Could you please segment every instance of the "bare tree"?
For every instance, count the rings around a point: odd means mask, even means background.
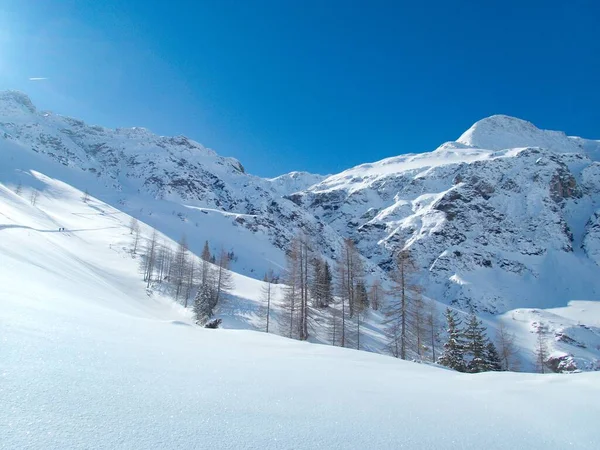
[[[162,283],[162,282],[169,273],[170,269],[171,262],[173,258],[172,252],[170,248],[164,244],[158,245],[157,258],[157,274],[158,272],[157,280]]]
[[[197,274],[195,259],[195,255],[191,255],[188,261],[186,269],[185,277],[186,279],[184,283],[184,290],[185,302],[188,303],[196,282]]]
[[[283,335],[294,338],[298,329],[299,329],[297,315],[299,308],[300,301],[299,276],[299,244],[297,240],[293,240],[286,255],[286,268],[283,280],[285,284],[282,308],[284,312],[280,317],[279,326]]]
[[[20,196],[22,191],[22,185],[21,181],[19,181],[15,189],[15,194]]]
[[[415,349],[418,356],[421,360],[423,353],[424,344],[426,337],[426,319],[425,304],[419,288],[416,288],[410,310],[410,318],[411,326],[414,336]]]
[[[356,321],[356,348],[360,350],[361,324],[366,316],[368,311],[369,301],[367,292],[365,284],[361,277],[357,280],[354,288],[355,292],[355,308],[354,306]]]
[[[537,332],[537,336],[535,353],[536,359],[536,370],[540,373],[546,373],[547,369],[547,362],[549,354],[548,353],[548,349],[545,337],[546,332],[546,328],[540,325]]]
[[[179,242],[171,268],[170,281],[175,287],[175,299],[178,300],[180,295],[183,293],[183,289],[186,281],[187,268],[188,264],[188,246],[186,237],[183,235]],[[187,307],[187,296],[184,300],[184,307]]]
[[[341,307],[341,330],[340,328],[341,337],[340,346],[346,346],[347,342],[347,331],[348,319],[354,318],[355,310],[357,305],[356,286],[358,281],[362,280],[363,276],[363,269],[362,262],[353,241],[349,239],[345,239],[342,249],[341,256],[338,261],[337,274],[337,287],[339,300]]]
[[[86,189],[82,195],[82,197],[81,198],[84,203],[87,203],[89,200],[89,193],[87,189]]]
[[[379,310],[381,306],[382,300],[384,296],[383,290],[381,286],[381,282],[379,279],[375,279],[369,290],[369,297],[371,305],[371,308],[375,311]]]
[[[140,239],[140,235],[141,229],[139,225],[136,220],[136,225],[133,230],[133,241],[132,254],[136,254],[138,247]]]
[[[131,217],[129,224],[130,235],[134,233],[136,229],[139,229],[139,223],[137,219],[133,217]]]
[[[142,260],[142,267],[144,275],[144,279],[147,283],[147,288],[150,286],[154,272],[156,264],[157,256],[157,233],[154,229],[151,238],[147,241],[144,258]]]
[[[263,285],[261,288],[261,294],[262,300],[264,304],[261,309],[261,313],[264,317],[265,323],[265,332],[269,334],[270,317],[271,303],[273,290],[272,283],[274,277],[272,269],[265,274],[263,281]]]
[[[406,359],[409,342],[409,315],[411,307],[416,297],[420,295],[420,290],[418,286],[413,283],[412,279],[416,271],[416,266],[408,250],[401,250],[396,257],[396,268],[391,277],[394,285],[390,293],[393,299],[390,303],[386,313],[387,319],[385,322],[390,328],[388,337],[394,339],[399,339],[399,343],[395,342],[391,344],[393,348],[399,348],[398,354],[401,359]]]
[[[500,359],[502,371],[514,371],[518,370],[517,352],[517,348],[515,344],[515,335],[509,332],[503,322],[500,322],[496,333],[496,345]]]
[[[216,306],[222,298],[223,295],[234,288],[233,278],[229,269],[230,262],[228,253],[222,249],[218,258],[215,277],[214,278],[215,282],[214,289],[214,305]]]
[[[429,344],[431,348],[432,356],[432,362],[437,362],[436,351],[436,343],[438,342],[439,336],[440,327],[438,311],[436,303],[433,299],[429,299],[425,305],[425,322],[427,330]]]
[[[311,257],[311,250],[306,236],[301,236],[298,240],[298,254],[299,280],[300,300],[299,323],[299,334],[300,340],[304,340],[308,339],[308,325],[310,312],[309,265],[309,261]]]
[[[30,196],[30,201],[31,205],[35,206],[37,202],[39,194],[39,192],[35,189],[33,189]]]

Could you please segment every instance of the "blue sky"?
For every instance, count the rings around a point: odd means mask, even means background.
[[[520,1],[484,2],[431,0],[427,2],[306,0],[161,2],[133,1],[58,1],[10,0],[0,3],[0,89],[13,88],[27,92],[37,106],[106,126],[144,126],[159,134],[185,134],[224,155],[238,157],[251,173],[269,177],[296,169],[329,174],[357,164],[403,153],[429,151],[446,141],[455,139],[476,120],[497,113],[519,116],[543,128],[563,130],[570,134],[600,139],[600,7],[597,1]],[[43,77],[47,80],[29,81],[30,77]]]

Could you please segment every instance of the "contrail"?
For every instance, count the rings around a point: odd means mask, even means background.
[[[46,80],[49,78],[45,77],[31,77],[30,76],[29,81],[41,81]]]

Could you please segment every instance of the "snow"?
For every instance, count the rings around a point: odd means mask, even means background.
[[[0,185],[0,260],[0,340],[2,351],[0,362],[0,448],[63,449],[86,448],[274,448],[313,449],[388,448],[453,449],[558,448],[597,449],[600,443],[596,427],[600,414],[600,405],[589,400],[600,396],[600,372],[568,376],[506,373],[466,375],[374,354],[295,341],[247,330],[207,330],[193,325],[188,312],[156,291],[147,291],[137,269],[137,262],[126,250],[130,242],[127,215],[94,198],[86,205],[79,198],[81,193],[62,182],[33,172],[19,197],[5,185]],[[236,296],[246,296],[249,303],[258,301],[259,281],[236,275]],[[35,207],[28,202],[30,185],[46,185]],[[142,224],[146,237],[152,229]]]

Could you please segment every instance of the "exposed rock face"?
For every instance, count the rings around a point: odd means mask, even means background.
[[[456,143],[447,143],[430,154],[402,156],[350,169],[290,197],[330,225],[341,234],[353,237],[364,255],[385,269],[392,268],[392,251],[407,246],[417,255],[427,293],[463,308],[498,313],[523,305],[540,307],[563,303],[572,298],[600,298],[600,284],[594,275],[600,255],[600,225],[596,211],[600,200],[600,169],[583,148],[594,149],[600,146],[598,142],[566,137],[563,133],[541,131],[527,122],[503,116],[494,116],[477,124]],[[499,144],[480,149],[468,146],[480,142],[491,144],[495,130],[503,131],[498,139],[518,148],[506,148]],[[524,146],[537,141],[551,148]]]

